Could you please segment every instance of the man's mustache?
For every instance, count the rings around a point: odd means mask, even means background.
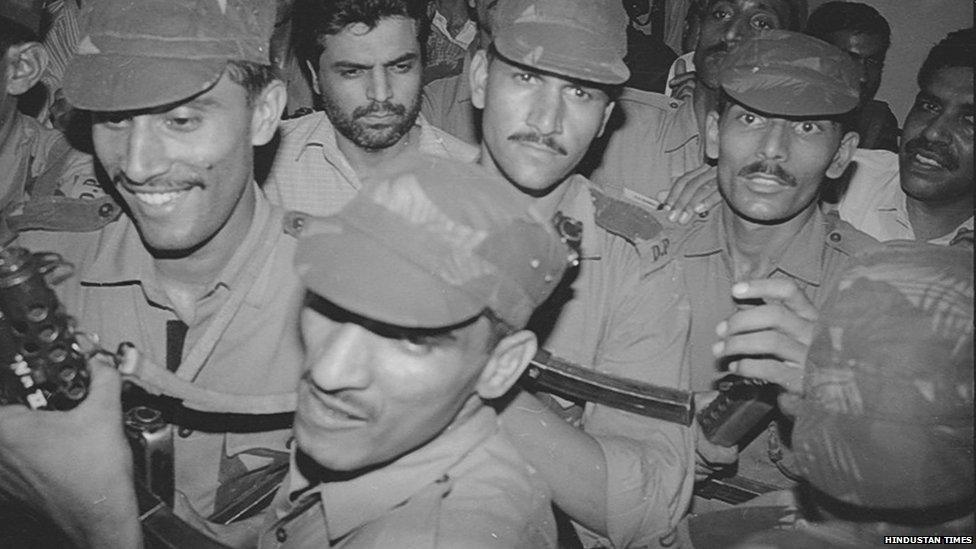
[[[906,154],[912,156],[918,153],[926,153],[922,156],[934,157],[941,166],[950,171],[958,169],[959,165],[959,160],[948,144],[941,142],[934,142],[927,139],[923,136],[919,136],[907,142],[903,147]]]
[[[353,111],[352,116],[354,119],[374,115],[387,116],[385,115],[404,116],[407,110],[405,105],[397,104],[387,100],[382,102],[374,101],[365,106],[358,107]]]
[[[722,40],[717,43],[712,45],[705,48],[703,57],[708,57],[717,53],[728,53],[731,48],[725,40]]]
[[[565,148],[558,143],[554,137],[546,135],[540,135],[535,133],[525,132],[513,134],[507,139],[516,142],[530,143],[539,144],[547,148],[560,155],[566,156],[568,154]]]
[[[785,170],[778,164],[760,161],[757,161],[740,169],[737,175],[740,177],[748,177],[757,174],[772,176],[780,180],[786,187],[796,187],[797,183],[796,178]]]

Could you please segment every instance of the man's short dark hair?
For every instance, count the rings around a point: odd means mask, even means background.
[[[976,57],[976,32],[972,27],[949,33],[944,39],[934,46],[923,63],[918,73],[917,82],[920,88],[924,88],[926,84],[937,71],[945,68],[960,67],[974,69]]]
[[[402,17],[415,20],[417,29],[417,37],[423,53],[430,24],[426,0],[298,0],[294,6],[293,19],[293,43],[299,59],[310,62],[313,66],[317,66],[319,58],[324,50],[324,36],[337,34],[350,25],[361,23],[373,30],[383,18]]]
[[[803,29],[808,13],[808,7],[807,0],[784,0],[784,2],[790,6],[791,20],[787,22],[786,30],[790,30],[799,31]],[[700,19],[704,19],[707,16],[709,7],[718,0],[694,0],[692,4],[689,8],[693,13],[697,13]]]
[[[849,31],[855,34],[864,34],[878,37],[882,39],[886,51],[890,45],[891,31],[889,23],[875,8],[862,3],[842,1],[831,1],[820,6],[809,17],[805,33],[827,42],[830,35],[837,32]]]
[[[857,130],[858,109],[856,108],[848,112],[836,115],[824,116],[819,116],[814,118],[835,122],[840,126],[842,135]],[[751,111],[762,112],[747,106],[729,96],[723,89],[720,94],[716,110],[720,115],[724,115],[729,107],[736,104]],[[801,118],[797,117],[769,114],[769,116],[780,118]]]
[[[271,66],[248,61],[229,61],[226,69],[228,77],[234,82],[242,86],[246,92],[247,102],[248,106],[253,106],[255,102],[264,90],[276,77],[274,70]]]

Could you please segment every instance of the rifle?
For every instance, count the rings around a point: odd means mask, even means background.
[[[100,349],[86,350],[79,343],[73,320],[66,312],[45,278],[51,276],[53,284],[62,281],[73,273],[73,266],[54,253],[32,253],[22,248],[0,246],[0,369],[0,405],[21,404],[36,410],[71,410],[87,397],[90,380],[87,359],[96,354],[106,354],[117,358],[117,354]],[[146,547],[163,549],[191,547],[203,549],[214,549],[226,547],[203,534],[173,514],[162,498],[151,490],[137,473],[135,486]],[[132,426],[127,426],[126,432],[136,451]],[[151,470],[158,472],[158,465]]]

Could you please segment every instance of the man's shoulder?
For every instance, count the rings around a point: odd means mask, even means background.
[[[422,152],[445,157],[464,162],[472,163],[476,161],[480,153],[477,147],[465,142],[446,131],[432,124],[422,116],[418,119],[423,135],[421,139],[421,148]]]
[[[868,251],[880,248],[882,245],[877,239],[858,229],[848,222],[844,220],[835,212],[825,214],[827,231],[824,245],[829,249],[845,256],[850,257]]]
[[[639,113],[666,115],[677,111],[679,107],[683,104],[682,100],[672,98],[660,93],[642,90],[625,86],[617,100],[617,102],[627,108]]]
[[[623,199],[616,190],[603,188],[587,179],[587,190],[592,201],[594,210],[594,221],[597,227],[611,234],[624,239],[639,250],[644,244],[658,239],[665,229],[662,219],[657,212],[643,205]]]
[[[323,111],[314,111],[308,114],[298,117],[285,120],[280,124],[276,158],[286,157],[290,155],[295,155],[307,145],[329,141],[334,141],[334,128],[326,115]]]

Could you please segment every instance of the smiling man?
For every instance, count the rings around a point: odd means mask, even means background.
[[[788,391],[799,391],[813,323],[831,282],[854,254],[878,243],[834,216],[821,213],[816,198],[825,179],[842,175],[858,143],[850,120],[859,98],[859,70],[850,57],[833,46],[811,37],[787,31],[769,31],[732,49],[718,69],[722,100],[707,116],[706,145],[709,156],[717,158],[717,178],[722,202],[708,220],[664,235],[673,242],[673,253],[656,263],[670,262],[678,274],[652,275],[661,291],[686,292],[691,302],[692,329],[687,348],[691,366],[687,372],[693,391],[705,391],[729,371],[778,383]],[[692,510],[697,513],[724,508],[793,483],[789,466],[788,437],[782,438],[790,421],[779,413],[774,420],[757,426],[759,434],[740,442],[737,467],[734,449],[719,447],[699,436],[696,465],[697,495]],[[691,530],[723,528],[691,519]]]
[[[976,56],[976,32],[972,27],[951,33],[931,50],[918,73],[919,93],[905,121],[898,155],[882,151],[859,150],[855,156],[858,168],[839,206],[840,217],[882,241],[898,239],[922,240],[937,244],[947,244],[958,238],[972,240],[974,173],[973,169],[974,63]]]
[[[290,412],[303,354],[294,312],[301,302],[301,287],[289,264],[296,244],[283,211],[268,202],[252,178],[252,149],[272,139],[285,101],[284,87],[272,74],[267,49],[275,5],[227,0],[104,0],[90,6],[92,23],[66,73],[64,93],[74,106],[92,113],[94,150],[112,183],[112,193],[119,203],[102,204],[91,214],[102,226],[91,232],[43,230],[21,232],[18,243],[34,251],[56,251],[75,264],[75,276],[57,287],[58,295],[81,329],[97,334],[107,349],[131,341],[148,361],[136,378],[173,398],[127,397],[127,401],[159,410],[170,427],[158,434],[172,446],[171,491],[157,495],[172,502],[177,515],[226,542],[236,544],[256,535],[254,520],[228,525],[212,523],[266,472],[285,466],[291,418],[286,414],[248,418],[220,412],[249,413],[260,402],[277,403],[277,412]],[[3,409],[3,470],[33,481],[3,486],[49,514],[79,545],[136,547],[129,450],[104,442],[121,436],[117,384],[96,382],[91,399],[69,414]],[[61,494],[70,479],[85,486],[82,494]],[[56,215],[38,220],[56,230],[63,219]],[[77,208],[79,204],[65,201],[64,208]],[[237,402],[228,409],[217,402]]]
[[[280,142],[264,188],[271,200],[289,209],[320,215],[334,214],[357,193],[362,178],[404,152],[418,152],[473,162],[477,150],[418,117],[421,103],[422,47],[427,35],[426,2],[419,0],[298,0],[294,8],[294,32],[297,55],[309,70],[321,111],[288,121],[282,125]]]
[[[308,351],[307,368],[299,387],[295,427],[296,452],[289,475],[277,496],[260,547],[409,548],[555,547],[555,525],[546,483],[518,454],[511,441],[499,431],[496,414],[488,404],[508,392],[536,351],[536,336],[523,328],[535,308],[550,295],[574,255],[546,220],[527,210],[528,202],[508,186],[473,165],[412,155],[390,164],[388,174],[376,177],[341,211],[309,228],[296,253],[296,266],[307,292],[301,315],[302,332]]]

